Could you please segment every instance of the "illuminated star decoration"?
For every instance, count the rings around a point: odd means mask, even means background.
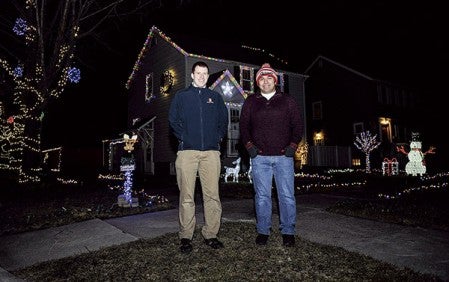
[[[232,92],[234,88],[234,86],[233,86],[228,82],[230,81],[226,81],[226,83],[222,85],[221,84],[221,88],[223,92],[223,94],[229,97],[233,96],[232,95]]]
[[[22,77],[23,75],[23,67],[19,66],[15,67],[15,68],[13,72],[15,77],[18,78]]]
[[[15,24],[13,28],[14,33],[15,33],[20,36],[23,36],[25,33],[27,29],[27,25],[25,20],[21,18],[17,18],[15,22]]]
[[[69,81],[73,83],[78,83],[80,80],[80,70],[78,68],[74,67],[73,67],[69,69],[67,73]]]

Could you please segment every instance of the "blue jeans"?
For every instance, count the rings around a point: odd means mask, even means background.
[[[257,232],[260,234],[270,235],[270,231],[272,223],[272,180],[274,176],[279,201],[280,224],[279,228],[282,234],[295,235],[296,215],[296,200],[294,194],[294,167],[293,158],[282,156],[259,156],[252,159],[252,170],[255,193],[255,205],[257,220]]]

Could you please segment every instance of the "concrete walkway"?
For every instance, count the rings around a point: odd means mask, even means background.
[[[408,267],[418,272],[437,275],[444,280],[449,280],[449,232],[397,225],[344,216],[326,212],[325,208],[342,199],[342,197],[322,194],[311,194],[297,196],[298,212],[297,234],[302,238],[318,243],[337,246],[369,256],[402,267]],[[95,219],[63,226],[19,234],[0,237],[0,281],[20,281],[8,272],[41,262],[96,250],[101,248],[133,241],[142,238],[152,238],[168,233],[178,232],[177,209],[170,210],[105,220]],[[244,220],[255,222],[253,200],[229,200],[223,199],[223,221],[239,221]],[[202,224],[202,206],[197,206],[197,223]],[[275,214],[274,221],[279,220]]]

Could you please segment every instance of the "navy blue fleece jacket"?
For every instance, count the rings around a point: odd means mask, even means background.
[[[218,92],[205,88],[199,88],[192,85],[186,89],[180,91],[176,94],[171,103],[169,113],[169,121],[172,131],[179,141],[178,150],[197,150],[201,151],[212,150],[220,150],[220,143],[227,131],[228,123],[228,112],[222,97]]]

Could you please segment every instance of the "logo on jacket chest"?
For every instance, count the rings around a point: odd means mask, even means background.
[[[209,97],[207,102],[205,103],[212,104],[214,103],[212,99],[212,98]]]

